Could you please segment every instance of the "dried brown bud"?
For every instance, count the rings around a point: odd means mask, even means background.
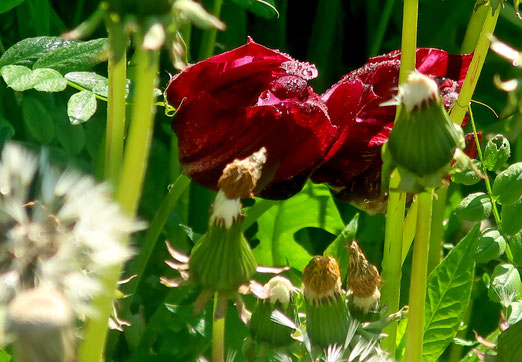
[[[304,269],[302,278],[304,297],[315,303],[319,303],[328,300],[332,299],[341,293],[341,283],[340,270],[337,261],[332,257],[315,256]]]
[[[373,264],[369,263],[356,241],[352,241],[348,248],[350,256],[349,261],[349,272],[348,281],[349,289],[354,297],[353,302],[354,306],[365,311],[375,308],[379,304],[380,294],[379,288],[382,281],[377,269]]]
[[[266,148],[262,147],[261,149],[245,159],[241,160],[237,159],[226,166],[218,182],[219,187],[229,199],[233,199],[253,197],[253,192],[261,175],[262,168],[266,160]]]

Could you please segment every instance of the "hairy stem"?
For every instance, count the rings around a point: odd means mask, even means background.
[[[388,305],[388,313],[396,313],[399,309],[402,254],[402,240],[405,210],[406,194],[393,191],[399,184],[399,175],[392,175],[390,182],[390,190],[388,195],[387,214],[385,236],[385,246],[382,265],[383,267],[383,279],[385,283],[382,294],[382,303]],[[399,84],[406,82],[409,74],[415,69],[416,57],[417,28],[418,10],[418,0],[404,0],[401,52],[401,62],[399,80]],[[394,357],[396,346],[397,323],[393,322],[384,330],[389,336],[383,340],[383,347]],[[399,111],[399,107],[397,107],[397,115]]]
[[[107,112],[106,138],[105,155],[105,179],[110,180],[114,185],[117,182],[123,158],[123,149],[125,125],[126,79],[126,55],[124,51],[122,56],[119,60],[115,60],[113,56],[109,57],[108,66],[109,88]],[[111,29],[109,26],[109,38],[111,38]]]
[[[500,11],[501,6],[497,7],[496,11],[492,15],[491,7],[487,6],[487,12],[471,63],[463,84],[457,100],[454,105],[450,115],[451,120],[455,123],[460,125],[462,122],[466,113],[480,75],[488,50],[490,45],[490,41],[489,37],[493,32],[495,28]]]
[[[116,196],[117,200],[125,213],[132,217],[135,215],[145,174],[150,148],[155,110],[154,104],[155,98],[153,91],[157,78],[159,55],[157,51],[150,51],[138,48],[136,56],[136,91],[128,139],[125,150],[122,170]],[[95,362],[102,361],[107,333],[107,325],[112,309],[114,295],[123,265],[117,265],[107,270],[102,281],[104,292],[93,300],[92,305],[97,312],[96,318],[88,319],[84,329],[84,339],[78,348],[78,362]],[[141,40],[136,43],[141,45]]]
[[[427,278],[428,250],[429,246],[432,210],[432,190],[418,194],[419,201],[416,237],[414,243],[409,300],[408,326],[406,343],[405,362],[414,362],[421,361],[422,357],[424,326],[424,320],[425,298]]]

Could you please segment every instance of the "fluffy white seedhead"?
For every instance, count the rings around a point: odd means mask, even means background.
[[[100,292],[100,276],[110,267],[127,259],[132,253],[122,241],[125,235],[143,227],[122,214],[117,204],[112,200],[107,186],[96,184],[92,178],[72,172],[61,173],[49,165],[44,156],[39,160],[14,144],[5,144],[0,163],[0,226],[4,231],[4,237],[0,242],[0,307],[7,304],[18,294],[27,289],[43,286],[53,289],[63,294],[78,314],[88,313],[90,300]]]
[[[415,71],[408,76],[408,82],[403,85],[399,88],[399,98],[408,113],[415,108],[419,107],[428,102],[438,99],[438,87],[435,81],[420,73]]]
[[[271,295],[270,297],[270,301],[273,305],[275,302],[279,302],[286,306],[290,301],[292,293],[294,288],[291,282],[287,278],[280,276],[276,276],[271,279],[265,284],[265,288],[269,290]]]
[[[221,189],[217,194],[212,208],[212,212],[210,220],[211,224],[223,224],[227,229],[231,227],[233,223],[238,219],[241,213],[241,203],[239,198],[229,199]]]

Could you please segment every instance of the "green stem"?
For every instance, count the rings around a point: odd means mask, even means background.
[[[214,51],[217,32],[216,28],[213,27],[204,32],[200,47],[198,56],[200,61],[208,58],[214,55]],[[212,14],[216,17],[219,18],[223,1],[224,0],[213,0]]]
[[[108,66],[108,72],[109,88],[107,112],[106,138],[105,155],[105,178],[116,184],[119,174],[123,156],[123,149],[125,125],[126,79],[126,54],[124,51],[122,56],[117,62],[113,56],[109,57]],[[110,27],[109,26],[109,40],[112,36]]]
[[[388,313],[394,313],[399,310],[400,298],[400,289],[402,254],[403,230],[405,211],[406,193],[398,193],[392,190],[397,188],[400,182],[399,175],[395,172],[391,174],[390,185],[390,189],[388,197],[384,252],[382,265],[383,269],[382,277],[385,283],[382,292],[382,303],[388,305]],[[415,69],[416,57],[417,28],[418,10],[418,0],[405,0],[403,10],[402,42],[401,43],[401,63],[399,77],[399,85],[406,82],[409,74]],[[397,323],[393,322],[384,329],[389,336],[383,340],[383,348],[393,356],[395,355],[397,330]],[[400,110],[397,106],[397,115]]]
[[[470,20],[468,24],[461,48],[461,53],[471,53],[475,48],[479,39],[480,35],[485,19],[487,15],[490,10],[490,7],[482,5],[477,8],[479,9],[474,10],[471,16]]]
[[[87,90],[91,91],[91,90],[81,86],[71,81],[67,80],[67,85],[68,85],[80,91]],[[108,102],[108,98],[106,98],[93,92],[94,93],[96,98],[105,102]]]
[[[474,53],[470,66],[459,94],[458,98],[454,105],[450,115],[451,120],[455,123],[460,125],[462,122],[466,113],[480,75],[490,44],[489,36],[493,34],[500,11],[501,6],[498,6],[496,10],[493,14],[489,11],[491,8],[487,7],[488,10],[482,28]]]
[[[393,172],[390,181],[390,189],[387,202],[387,208],[385,237],[382,266],[382,276],[384,283],[382,290],[382,304],[388,306],[386,315],[399,311],[400,297],[401,271],[402,261],[402,240],[405,210],[406,193],[400,192],[390,191],[397,188],[400,182],[400,177],[397,172]],[[397,323],[393,322],[386,327],[383,332],[389,335],[384,339],[382,347],[394,356],[396,347]]]
[[[212,362],[224,362],[224,349],[225,325],[225,318],[221,318],[219,319],[214,319],[212,329]],[[219,294],[215,293],[214,298],[214,315],[217,309],[218,299],[218,295]]]
[[[435,191],[436,196],[433,202],[433,211],[431,227],[431,231],[429,245],[428,268],[428,275],[440,263],[442,256],[442,242],[444,229],[443,227],[444,215],[446,204],[448,188],[444,186]]]
[[[155,99],[153,91],[157,78],[159,55],[157,51],[148,51],[138,47],[136,57],[136,91],[127,145],[125,151],[122,171],[116,197],[124,213],[132,217],[135,215],[141,191],[149,154],[153,128],[153,121],[155,112],[154,103]],[[97,316],[86,321],[84,332],[84,339],[78,348],[78,362],[95,362],[102,361],[107,333],[107,324],[111,313],[115,292],[123,265],[117,265],[107,270],[101,280],[104,292],[93,300],[92,307],[97,312]],[[141,44],[140,38],[136,44]],[[128,236],[124,242],[128,242]]]
[[[138,287],[142,279],[143,273],[151,256],[160,235],[168,218],[174,209],[180,197],[187,188],[191,180],[186,175],[180,175],[171,187],[169,192],[161,204],[152,221],[148,228],[143,242],[140,246],[140,251],[132,261],[128,268],[128,275],[136,275],[136,277],[124,285],[123,291],[130,297],[123,299],[120,307],[122,318],[126,318],[131,304],[132,304],[134,294]]]
[[[378,55],[379,51],[381,47],[384,36],[388,27],[389,22],[395,2],[395,0],[387,0],[382,8],[382,13],[378,23],[377,29],[372,43],[369,52],[369,56],[372,57]]]
[[[427,273],[428,253],[430,234],[432,211],[432,190],[418,194],[419,201],[416,238],[414,244],[411,277],[409,300],[408,327],[407,332],[405,362],[416,362],[422,360],[423,337],[424,331],[424,314],[426,294]]]

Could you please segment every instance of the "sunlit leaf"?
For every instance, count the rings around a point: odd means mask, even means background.
[[[488,292],[490,299],[496,302],[500,302],[505,308],[516,299],[520,291],[521,281],[519,272],[512,264],[500,264],[495,267]]]
[[[96,111],[97,106],[95,94],[93,92],[86,90],[73,94],[70,98],[67,105],[67,113],[69,117],[70,122],[74,125],[79,124],[85,122],[91,118]]]
[[[518,162],[510,166],[504,171],[499,174],[495,179],[492,190],[493,195],[496,199],[496,201],[503,205],[509,205],[519,200],[522,195],[522,162]]]
[[[32,70],[24,66],[16,65],[8,65],[1,68],[0,71],[4,80],[9,87],[16,91],[20,91],[21,92],[33,88],[33,83]]]
[[[47,68],[41,68],[33,70],[31,75],[33,79],[33,86],[35,90],[46,92],[59,92],[64,90],[67,86],[67,81],[60,73],[55,70]]]
[[[29,67],[33,65],[33,63],[45,54],[54,50],[60,47],[66,46],[76,42],[72,41],[67,41],[59,37],[43,36],[41,37],[37,37],[24,39],[15,44],[5,51],[5,52],[0,58],[0,67],[7,65],[24,65]]]
[[[455,214],[460,218],[465,220],[474,221],[479,221],[487,218],[491,215],[492,209],[492,205],[490,197],[486,194],[482,192],[478,192],[469,195],[464,198],[455,210]]]
[[[426,301],[423,356],[428,360],[437,360],[451,342],[457,333],[460,323],[464,316],[469,302],[473,283],[475,263],[473,259],[469,257],[472,251],[473,245],[479,233],[478,223],[468,234],[429,275],[427,283],[427,297]]]

